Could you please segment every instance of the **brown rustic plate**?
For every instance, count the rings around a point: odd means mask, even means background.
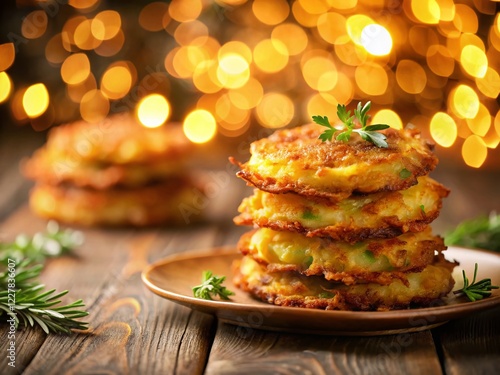
[[[452,293],[444,299],[444,305],[434,307],[378,312],[329,311],[275,306],[254,299],[234,286],[231,281],[231,263],[241,256],[234,248],[215,248],[202,251],[184,253],[171,256],[149,266],[142,274],[143,281],[149,289],[160,296],[197,310],[216,315],[222,321],[237,325],[240,334],[247,334],[253,329],[332,335],[366,336],[396,334],[406,332],[415,332],[433,328],[445,323],[450,320],[459,318],[500,305],[500,289],[494,290],[492,296],[476,302],[468,302],[464,297],[456,298]],[[462,268],[466,271],[467,276],[472,279],[475,263],[478,263],[478,280],[488,277],[492,279],[493,285],[500,285],[500,254],[485,251],[454,247],[450,247],[446,252],[446,257],[450,260],[457,260],[461,265],[455,268],[454,277],[456,281],[455,290],[463,287]],[[192,287],[199,284],[204,270],[209,270],[218,276],[227,275],[224,285],[236,293],[229,301],[212,301],[194,298],[192,294]]]

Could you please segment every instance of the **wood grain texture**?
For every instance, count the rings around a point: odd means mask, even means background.
[[[337,337],[275,333],[241,327],[237,327],[221,323],[218,328],[207,366],[206,374],[358,374],[441,374],[441,368],[430,332],[424,332],[367,338],[347,337]]]
[[[439,328],[434,331],[434,335],[442,347],[444,367],[447,374],[454,375],[484,374],[486,375],[498,373],[500,368],[500,308],[494,308],[469,317],[450,322],[444,326]]]
[[[72,292],[65,300],[83,298],[90,313],[88,320],[91,324],[89,331],[70,335],[47,335],[37,329],[26,334],[18,333],[16,340],[19,344],[18,351],[24,350],[17,357],[18,369],[25,369],[24,374],[99,373],[133,374],[138,373],[179,373],[202,374],[213,335],[214,317],[195,312],[160,298],[145,289],[140,278],[140,273],[146,264],[171,254],[195,247],[210,247],[220,235],[214,226],[201,226],[190,230],[188,237],[185,230],[166,229],[160,230],[85,230],[85,244],[72,255],[50,260],[47,264],[42,276],[43,283],[59,290],[68,289]],[[45,222],[32,216],[26,206],[13,215],[1,228],[8,233],[28,232],[44,229]]]

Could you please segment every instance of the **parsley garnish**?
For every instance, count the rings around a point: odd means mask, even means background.
[[[202,284],[201,284],[192,288],[193,293],[194,297],[209,300],[213,300],[212,297],[217,296],[224,300],[229,300],[229,296],[234,295],[234,293],[226,288],[222,284],[225,280],[225,276],[220,277],[213,275],[211,271],[203,271]]]
[[[478,266],[476,262],[472,283],[470,285],[468,279],[465,274],[464,270],[462,271],[464,282],[463,280],[464,285],[462,289],[453,292],[457,295],[464,295],[472,302],[483,299],[485,297],[490,297],[492,289],[498,289],[498,286],[491,285],[491,279],[487,278],[480,281],[476,282],[476,278]]]
[[[374,144],[378,147],[387,148],[388,146],[385,135],[377,132],[377,131],[389,128],[389,125],[383,124],[366,125],[370,117],[367,113],[371,107],[371,102],[369,101],[363,106],[360,101],[354,111],[354,115],[351,115],[351,111],[347,111],[346,106],[338,104],[337,107],[337,115],[344,125],[346,129],[336,136],[336,140],[347,142],[353,132],[358,133],[364,141],[368,141]],[[327,116],[312,116],[313,121],[318,124],[328,128],[318,137],[324,142],[328,140],[331,141],[337,130],[330,123]],[[361,126],[361,128],[355,128],[355,119]]]

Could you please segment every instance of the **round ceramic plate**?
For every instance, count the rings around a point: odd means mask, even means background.
[[[470,302],[463,297],[454,297],[452,293],[443,300],[444,304],[434,307],[390,311],[372,312],[330,311],[274,306],[254,299],[234,286],[231,281],[232,272],[231,267],[233,261],[242,256],[233,248],[217,248],[207,250],[173,255],[149,266],[142,274],[142,279],[149,289],[160,296],[194,309],[215,315],[222,321],[240,326],[244,329],[259,329],[303,333],[361,336],[393,334],[426,330],[443,324],[450,320],[459,318],[500,305],[500,289],[494,290],[491,296],[480,301]],[[456,281],[455,290],[463,287],[462,269],[472,282],[475,263],[479,263],[477,280],[488,277],[492,279],[492,285],[500,285],[500,254],[484,251],[453,247],[449,247],[445,253],[447,259],[459,261],[460,265],[455,268],[454,275]],[[215,275],[228,277],[223,285],[235,292],[230,301],[208,300],[193,298],[192,287],[201,283],[202,272],[209,269]]]

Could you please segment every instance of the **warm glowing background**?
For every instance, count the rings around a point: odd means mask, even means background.
[[[498,99],[500,88],[500,18],[495,1],[407,0],[402,1],[362,0],[174,0],[169,2],[72,0],[66,6],[57,1],[17,0],[18,12],[1,26],[3,39],[0,45],[0,105],[8,107],[11,117],[20,125],[29,124],[38,131],[79,118],[89,121],[99,121],[112,112],[134,110],[143,125],[149,127],[162,126],[166,120],[182,121],[185,135],[193,142],[199,143],[240,138],[259,128],[275,129],[309,122],[312,115],[320,114],[335,119],[336,104],[372,100],[374,120],[399,128],[411,123],[421,128],[442,148],[449,148],[460,163],[477,168],[498,155],[500,139],[500,115]]]

